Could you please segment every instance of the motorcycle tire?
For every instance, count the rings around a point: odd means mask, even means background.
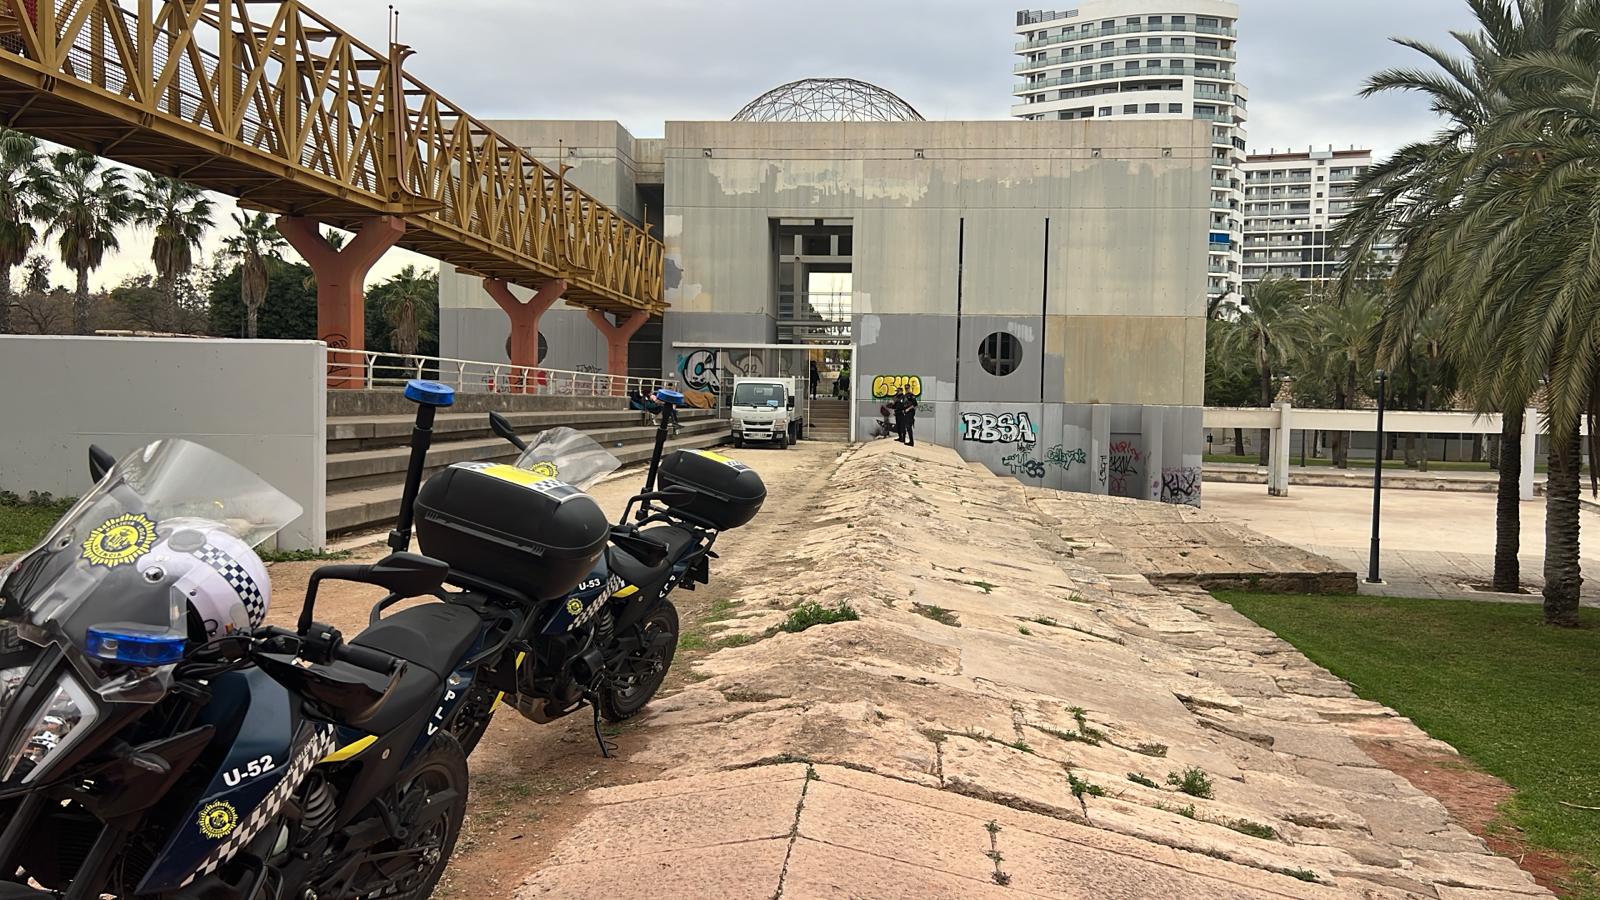
[[[600,693],[600,713],[607,721],[615,723],[631,718],[643,709],[658,691],[668,672],[676,650],[679,633],[679,617],[674,605],[669,601],[663,601],[658,608],[645,617],[637,626],[644,630],[647,637],[654,632],[669,632],[673,638],[664,654],[652,654],[647,650],[641,650],[636,656],[636,663],[659,662],[659,668],[643,675],[633,674],[629,682],[614,681]]]
[[[427,900],[432,894],[448,865],[462,827],[468,794],[468,772],[465,752],[453,736],[442,732],[435,736],[432,746],[401,776],[402,785],[396,816],[409,835],[405,841],[386,841],[373,848],[373,854],[410,850],[426,845],[423,855],[416,860],[415,870],[408,874],[383,867],[383,874],[396,878],[404,885],[400,893],[384,895],[395,900]],[[418,821],[429,800],[445,793],[455,794],[451,804],[426,823]],[[362,884],[361,876],[369,874],[371,864],[363,864],[354,883]],[[350,900],[364,894],[350,894]]]

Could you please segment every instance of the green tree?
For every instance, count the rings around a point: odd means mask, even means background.
[[[1225,332],[1221,352],[1226,355],[1249,360],[1255,377],[1261,407],[1271,406],[1273,395],[1274,374],[1285,375],[1289,360],[1295,357],[1305,331],[1306,315],[1303,286],[1294,280],[1269,278],[1259,283],[1240,309],[1237,317]],[[1265,466],[1269,453],[1270,430],[1262,429],[1259,450],[1259,463]]]
[[[305,280],[310,267],[297,263],[281,262],[270,267],[264,301],[258,305],[257,336],[264,339],[285,340],[318,340],[316,287],[306,287]],[[212,280],[209,298],[210,334],[234,338],[246,336],[250,327],[248,311],[243,303],[241,287],[243,265],[237,263]]]
[[[1366,392],[1368,377],[1375,369],[1375,356],[1381,307],[1379,299],[1373,294],[1357,294],[1338,302],[1321,304],[1310,313],[1306,324],[1307,338],[1303,357],[1331,391],[1334,408],[1351,409]],[[1330,437],[1330,451],[1334,467],[1349,468],[1349,432],[1334,432]]]
[[[282,267],[281,252],[286,243],[269,217],[264,213],[247,214],[240,212],[233,217],[240,231],[224,240],[223,257],[238,261],[240,269],[240,279],[237,285],[246,313],[245,337],[254,338],[259,337],[259,312],[263,303],[270,297],[269,278],[272,271]]]
[[[1392,241],[1400,250],[1384,313],[1384,359],[1393,360],[1398,347],[1433,306],[1447,309],[1449,345],[1462,385],[1481,412],[1501,411],[1502,427],[1498,485],[1494,585],[1500,591],[1519,590],[1519,495],[1521,468],[1518,454],[1525,410],[1535,382],[1480,377],[1480,369],[1495,367],[1496,361],[1466,353],[1450,276],[1462,265],[1462,247],[1450,243],[1450,221],[1479,165],[1484,132],[1507,110],[1511,101],[1500,73],[1508,60],[1554,47],[1561,40],[1572,5],[1571,0],[1467,0],[1480,26],[1478,31],[1451,34],[1465,56],[1414,39],[1395,39],[1432,62],[1433,68],[1397,68],[1379,72],[1369,80],[1362,96],[1395,91],[1421,94],[1443,123],[1432,139],[1409,144],[1365,173],[1356,187],[1357,202],[1330,236],[1330,242],[1347,248],[1347,261],[1367,257],[1379,244]],[[1355,268],[1346,268],[1345,293],[1357,290]]]
[[[150,256],[159,280],[158,286],[173,319],[177,318],[178,307],[177,284],[193,270],[196,260],[195,254],[207,230],[214,225],[211,202],[200,189],[180,179],[140,172],[135,207],[135,221],[154,230]]]
[[[438,317],[438,272],[422,272],[408,264],[401,272],[367,291],[366,297],[368,347],[384,347],[403,358],[415,356],[420,352],[430,355],[437,355],[437,341],[435,330]],[[433,353],[426,353],[424,346],[430,343]]]
[[[0,334],[10,333],[13,296],[10,270],[26,260],[39,236],[32,220],[48,176],[42,164],[37,141],[31,136],[12,129],[0,127]]]
[[[107,252],[118,249],[117,230],[132,219],[134,205],[121,171],[104,166],[94,155],[78,151],[62,151],[50,155],[50,177],[45,183],[38,209],[46,225],[46,234],[57,236],[59,257],[77,276],[73,313],[74,331],[86,335],[91,329],[91,305],[89,293],[89,273],[101,266]]]

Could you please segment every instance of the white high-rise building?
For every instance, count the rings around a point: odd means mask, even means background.
[[[1370,149],[1334,150],[1330,149],[1295,152],[1272,152],[1250,155],[1243,165],[1245,241],[1242,273],[1246,294],[1250,286],[1269,276],[1289,278],[1313,284],[1324,283],[1339,276],[1340,248],[1330,243],[1328,233],[1350,209],[1355,199],[1355,182],[1373,163]],[[1378,245],[1375,260],[1381,263],[1391,261],[1393,245]]]
[[[1241,166],[1245,155],[1247,90],[1236,78],[1238,4],[1224,0],[1086,0],[1069,10],[1022,10],[1017,13],[1016,73],[1022,80],[1014,89],[1013,116],[1031,120],[1066,120],[1082,118],[1193,118],[1212,122],[1213,158],[1208,293],[1212,299],[1236,299],[1241,283],[1243,231]]]

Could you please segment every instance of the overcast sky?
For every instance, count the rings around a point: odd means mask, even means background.
[[[808,76],[850,76],[893,89],[929,119],[993,119],[1009,115],[1016,5],[988,0],[804,0],[795,4],[768,0],[399,0],[401,40],[417,49],[406,70],[481,118],[616,118],[638,137],[661,136],[665,120],[724,120],[768,87]],[[1394,34],[1447,42],[1449,30],[1472,25],[1464,0],[1241,0],[1239,77],[1249,87],[1249,140],[1251,152],[1322,145],[1369,147],[1381,154],[1431,132],[1434,123],[1420,100],[1397,96],[1361,100],[1355,96],[1366,76],[1386,66],[1417,63],[1421,57],[1388,41]],[[370,44],[383,46],[388,0],[323,0],[318,9]],[[129,235],[122,253],[94,281],[114,282],[145,264],[147,239]],[[373,274],[382,278],[419,257],[392,252]],[[1071,0],[1058,0],[1050,8],[1071,8]]]

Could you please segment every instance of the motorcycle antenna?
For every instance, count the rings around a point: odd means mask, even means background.
[[[389,534],[388,545],[393,552],[406,552],[409,548],[414,518],[414,502],[419,490],[427,453],[431,445],[433,421],[438,408],[452,406],[454,401],[454,390],[449,386],[438,382],[415,379],[408,381],[403,395],[418,405],[410,446],[411,450],[401,504],[395,528]]]

